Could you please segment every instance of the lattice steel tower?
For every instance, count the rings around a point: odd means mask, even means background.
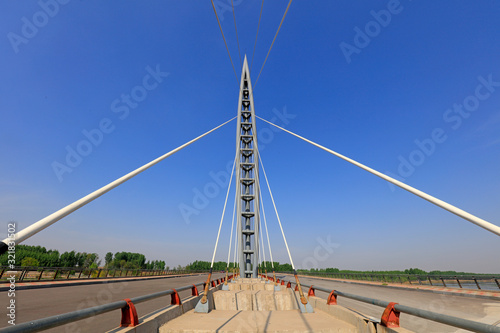
[[[237,221],[239,240],[239,248],[240,276],[246,278],[257,277],[258,271],[259,245],[260,194],[259,181],[259,168],[257,144],[257,135],[255,123],[255,117],[253,96],[249,70],[246,55],[245,57],[241,77],[238,107],[237,139],[236,144],[237,154],[236,167]]]

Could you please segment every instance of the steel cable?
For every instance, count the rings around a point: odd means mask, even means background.
[[[254,57],[257,41],[259,31],[261,20],[262,13],[263,9],[264,0],[262,0],[261,7],[258,24],[255,41],[253,51],[250,68],[250,71],[252,68]]]
[[[238,86],[239,86],[239,82],[237,74],[232,60],[228,46],[220,23],[219,18],[214,5],[213,0],[211,0],[211,1],[216,18],[220,29],[220,31],[224,41],[228,55],[237,81]]]
[[[292,2],[292,0],[290,0],[286,9],[274,38],[272,43],[267,54],[263,64],[261,68],[258,76],[254,84],[253,88],[255,89],[255,87],[259,79],[263,69],[265,65],[272,48],[279,32],[283,22],[285,18],[290,6]]]

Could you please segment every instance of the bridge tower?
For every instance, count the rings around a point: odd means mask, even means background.
[[[239,243],[238,249],[239,253],[240,275],[243,278],[254,278],[258,277],[259,248],[260,193],[259,182],[259,168],[256,123],[252,87],[248,65],[246,56],[245,55],[241,76],[238,109],[237,131],[236,148],[237,152],[236,159],[236,187],[238,239]]]

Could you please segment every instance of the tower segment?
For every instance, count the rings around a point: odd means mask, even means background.
[[[240,276],[244,278],[258,277],[259,239],[260,198],[259,177],[259,169],[257,143],[257,134],[255,120],[255,114],[252,88],[246,55],[245,57],[242,69],[239,94],[236,151],[237,149],[236,165],[237,221],[239,241]]]

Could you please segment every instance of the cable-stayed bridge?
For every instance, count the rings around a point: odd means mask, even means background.
[[[210,269],[205,281],[197,284],[176,286],[170,289],[87,308],[43,320],[36,320],[10,328],[4,331],[38,331],[81,320],[114,310],[121,309],[122,317],[120,325],[140,330],[148,320],[144,318],[139,319],[135,304],[171,295],[171,307],[164,310],[181,321],[169,323],[175,327],[157,328],[161,331],[198,330],[198,327],[187,327],[197,321],[207,325],[218,311],[238,311],[226,317],[219,318],[215,325],[215,332],[226,325],[225,330],[238,331],[231,324],[237,314],[248,314],[242,319],[246,324],[253,322],[257,331],[270,325],[270,318],[275,315],[280,318],[273,324],[287,331],[286,324],[302,322],[308,330],[326,330],[330,324],[332,329],[366,331],[377,329],[381,331],[405,331],[399,328],[399,317],[402,313],[460,328],[476,331],[500,331],[494,325],[427,310],[394,302],[389,302],[376,298],[321,286],[326,282],[300,277],[297,273],[286,237],[286,228],[281,221],[259,151],[257,139],[257,119],[269,124],[328,153],[391,183],[500,237],[500,227],[363,164],[291,131],[278,126],[267,120],[257,116],[254,105],[253,89],[258,81],[290,6],[290,0],[254,85],[250,77],[250,66],[245,54],[243,58],[241,74],[238,78],[214,5],[214,10],[236,78],[239,82],[238,114],[234,117],[150,162],[91,193],[2,241],[0,251],[4,253],[9,251],[12,242],[20,243],[143,172],[236,119],[236,148],[231,177],[236,187],[227,263],[229,267],[232,252],[234,265],[238,267],[238,271],[226,270],[225,274],[216,274]],[[261,184],[265,184],[269,192],[288,256],[293,269],[292,275],[286,276],[275,272],[259,271],[259,264],[266,261],[266,251],[272,264],[272,245],[267,232],[267,222],[262,201]],[[379,320],[337,307],[337,297],[375,305],[385,309]],[[230,182],[227,192],[211,262],[213,267],[229,196]],[[326,303],[322,303],[316,296],[316,292],[324,292],[328,294]],[[187,291],[191,292],[191,298],[186,301],[179,295]],[[256,312],[264,317],[253,320],[256,310],[268,312]],[[324,312],[331,316],[321,316]],[[186,313],[192,307],[192,312]]]

